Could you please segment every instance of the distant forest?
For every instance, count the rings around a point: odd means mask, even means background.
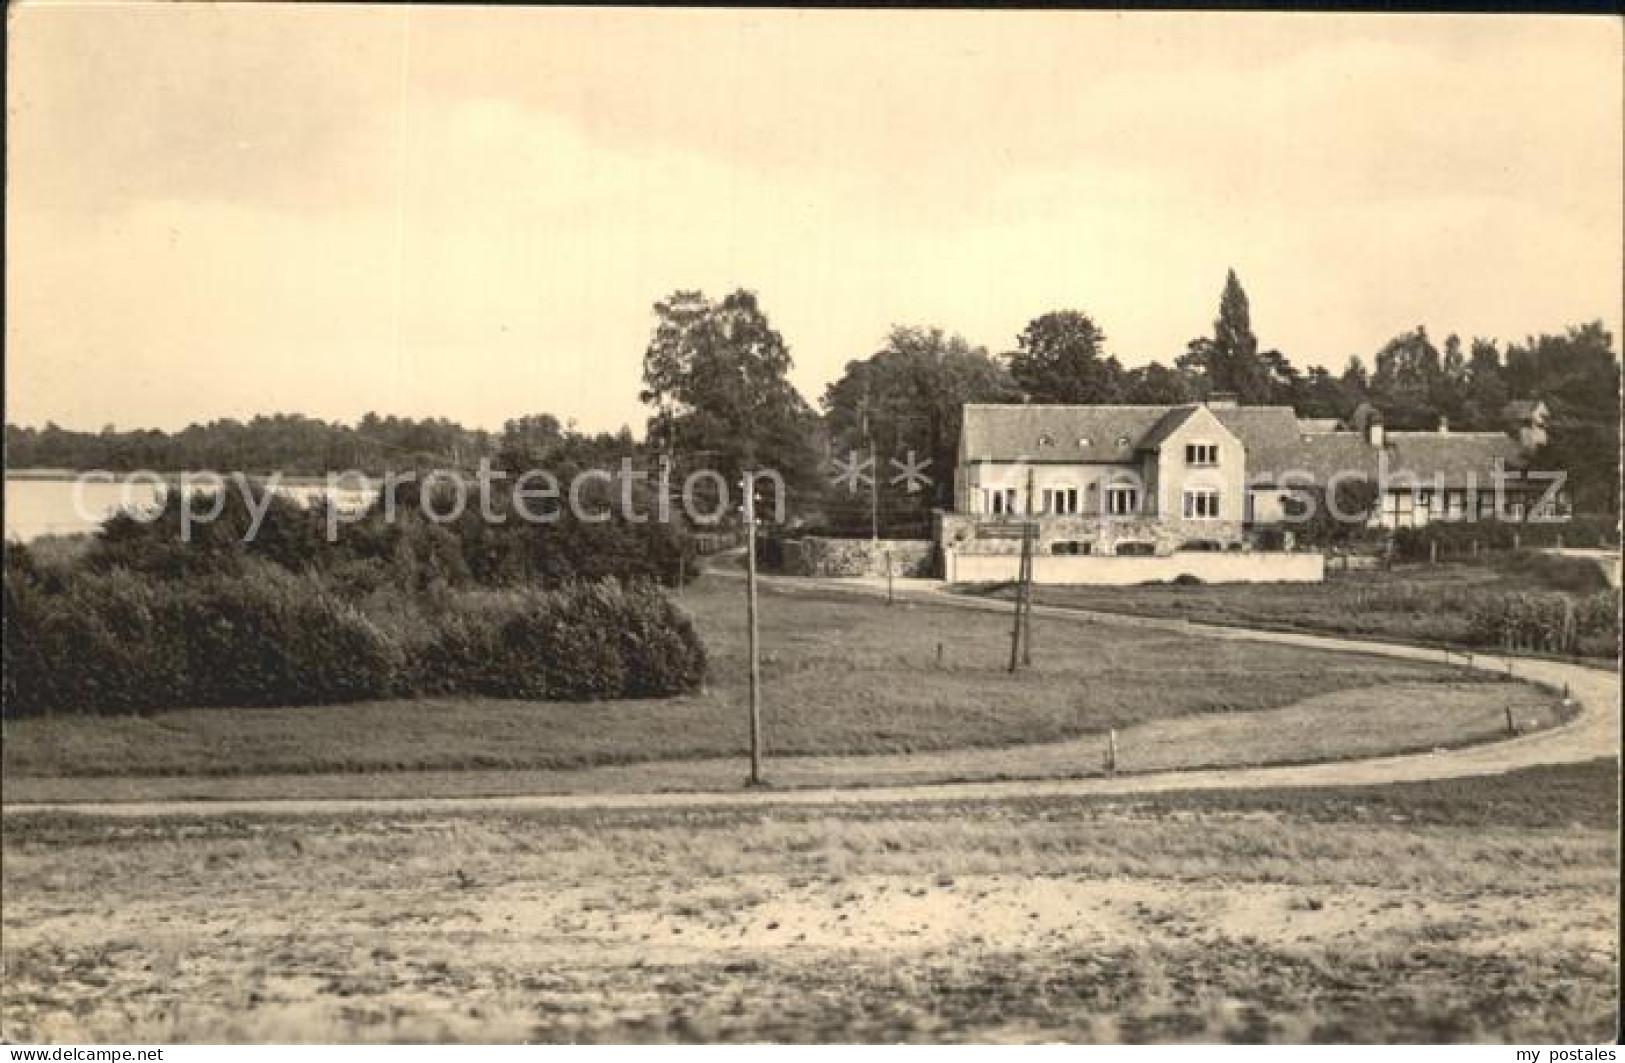
[[[20,427],[8,423],[5,428],[5,459],[7,467],[81,470],[232,471],[316,476],[330,471],[355,470],[377,473],[392,469],[471,463],[494,452],[496,436],[486,431],[466,428],[449,420],[382,417],[370,413],[354,426],[293,414],[263,415],[244,421],[225,419],[189,426],[175,433],[154,429],[118,430],[110,425],[98,432],[68,430],[49,423],[42,428]]]

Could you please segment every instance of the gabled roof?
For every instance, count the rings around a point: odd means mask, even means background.
[[[1138,449],[1155,450],[1176,432],[1196,416],[1197,406],[1181,406],[1169,410],[1138,445]]]
[[[1301,482],[1304,476],[1319,484],[1327,484],[1334,476],[1378,479],[1380,455],[1386,454],[1386,476],[1396,487],[1405,485],[1461,487],[1471,484],[1489,488],[1497,468],[1517,469],[1523,465],[1523,452],[1515,440],[1497,433],[1387,432],[1388,445],[1381,451],[1369,445],[1363,436],[1355,432],[1304,433],[1294,455],[1287,460],[1273,465],[1257,463],[1249,458],[1247,474],[1253,483],[1279,482],[1289,477]]]
[[[1522,467],[1524,454],[1517,441],[1501,433],[1390,432],[1388,436],[1391,445],[1388,464],[1390,478],[1405,474],[1415,476],[1427,485],[1441,479],[1445,486],[1465,486],[1470,479],[1480,486],[1488,486],[1497,464],[1510,468]]]
[[[966,404],[963,409],[962,435],[963,455],[969,460],[1016,461],[1020,460],[1086,463],[1131,463],[1141,443],[1174,406],[1007,404]]]
[[[1170,406],[995,404],[967,404],[964,408],[962,438],[966,460],[1065,462],[1085,464],[1128,464],[1137,460],[1141,451],[1158,446],[1204,407],[1194,405]],[[1377,478],[1380,452],[1358,431],[1313,431],[1316,421],[1299,421],[1290,406],[1240,406],[1205,408],[1245,447],[1248,480],[1255,483],[1279,482],[1289,474],[1324,484],[1337,474]],[[1519,468],[1524,454],[1516,440],[1499,433],[1388,432],[1385,452],[1389,477],[1407,475],[1426,485],[1465,486],[1469,480],[1486,487],[1498,467]]]
[[[1204,407],[1249,450],[1269,460],[1288,451],[1298,438],[1297,418],[1289,406],[1203,407],[1199,405],[1111,405],[967,404],[963,410],[962,439],[967,460],[1016,461],[1020,460],[1089,463],[1127,463],[1136,460],[1136,451],[1157,447]]]
[[[1246,451],[1248,469],[1268,469],[1278,467],[1297,453],[1302,436],[1294,410],[1287,406],[1238,406],[1211,410],[1221,423],[1240,440]]]
[[[1375,478],[1377,471],[1377,450],[1369,445],[1364,435],[1358,432],[1342,431],[1326,433],[1303,433],[1291,453],[1279,456],[1273,463],[1258,463],[1249,461],[1247,475],[1252,483],[1301,483],[1306,479],[1314,483],[1324,485],[1337,475]]]

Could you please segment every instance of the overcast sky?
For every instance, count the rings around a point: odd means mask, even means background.
[[[1510,338],[1601,317],[1618,335],[1622,280],[1622,23],[1596,18],[797,12],[21,4],[10,8],[7,419],[16,423],[175,428],[191,421],[287,410],[350,421],[369,409],[496,427],[507,417],[546,410],[592,429],[644,424],[636,397],[652,302],[677,288],[754,288],[796,357],[795,381],[813,403],[848,360],[872,353],[892,323],[936,325],[1000,352],[1033,315],[1073,307],[1093,314],[1126,364],[1170,359],[1211,326],[1227,266],[1243,278],[1261,340],[1302,364],[1340,364],[1411,327]]]

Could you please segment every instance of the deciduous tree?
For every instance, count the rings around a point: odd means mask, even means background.
[[[816,481],[817,461],[812,442],[816,417],[787,377],[793,363],[788,346],[771,324],[755,293],[740,289],[714,303],[698,291],[679,291],[653,306],[657,321],[644,355],[642,400],[657,409],[649,424],[649,440],[685,461],[717,471],[734,484],[744,469],[773,469],[792,487],[810,488]]]
[[[1123,369],[1116,359],[1104,354],[1105,334],[1088,314],[1074,309],[1046,313],[1030,321],[1018,338],[1016,350],[1004,354],[1014,380],[1031,401],[1041,403],[1090,404],[1111,403],[1121,400]]]

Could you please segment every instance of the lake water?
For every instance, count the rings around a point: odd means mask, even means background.
[[[7,540],[26,542],[44,535],[65,535],[94,531],[104,519],[122,510],[151,513],[170,486],[147,480],[108,482],[103,480],[81,481],[67,477],[57,478],[7,477],[4,484],[4,535]],[[326,484],[301,482],[280,484],[277,492],[307,504],[327,499],[329,492]],[[342,511],[348,512],[370,505],[374,489],[340,488],[333,492]]]

